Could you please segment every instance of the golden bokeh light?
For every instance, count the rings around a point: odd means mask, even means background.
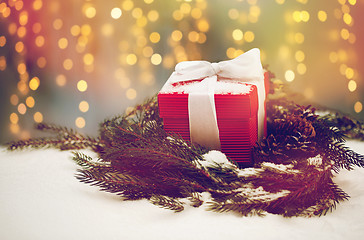
[[[232,36],[235,41],[239,41],[243,39],[243,32],[239,29],[235,29],[234,31],[233,29]]]
[[[65,85],[67,81],[66,77],[64,76],[66,75],[60,74],[58,75],[57,75],[55,80],[57,85],[61,87],[65,86]]]
[[[35,101],[33,97],[31,96],[30,96],[26,98],[26,104],[29,108],[33,108],[35,105]]]
[[[85,65],[92,65],[94,62],[94,56],[90,53],[88,53],[83,56],[83,61]]]
[[[36,11],[40,10],[42,8],[43,4],[42,0],[34,0],[33,5],[33,9]]]
[[[128,54],[126,57],[126,63],[129,65],[134,65],[137,63],[137,59],[138,60],[136,55],[134,54]]]
[[[207,20],[206,19],[202,19],[198,21],[197,26],[199,30],[199,31],[203,32],[207,32],[209,30],[210,26]]]
[[[113,25],[109,23],[106,23],[102,25],[101,30],[102,35],[106,36],[104,37],[109,37],[113,35],[114,33],[114,29]]]
[[[37,22],[33,24],[32,29],[33,33],[37,34],[41,32],[40,31],[42,30],[42,27],[40,23],[38,22]]]
[[[62,37],[62,39],[61,37],[58,41],[58,46],[60,49],[64,49],[67,48],[68,44],[68,42],[67,38]]]
[[[255,34],[251,31],[246,31],[244,35],[244,40],[249,43],[254,41],[255,38]]]
[[[46,58],[44,57],[39,57],[36,62],[38,67],[40,68],[44,68],[46,66],[47,62]]]
[[[354,73],[355,73],[353,68],[347,67],[345,70],[345,75],[347,79],[352,79],[354,77]]]
[[[86,124],[86,122],[84,118],[82,117],[77,117],[75,121],[75,123],[76,127],[80,128],[84,128]]]
[[[10,132],[14,134],[18,134],[20,130],[20,128],[18,124],[10,124]]]
[[[10,103],[15,106],[16,105],[19,103],[19,98],[16,94],[12,94],[10,97]]]
[[[119,19],[122,15],[122,10],[119,8],[116,7],[112,9],[110,13],[112,18],[115,19]]]
[[[10,122],[13,124],[17,124],[19,120],[19,118],[17,114],[15,113],[11,113],[10,116]]]
[[[0,71],[4,71],[6,69],[7,65],[6,59],[5,56],[0,56]]]
[[[24,115],[26,113],[27,109],[26,105],[24,103],[20,103],[17,108],[18,112],[22,115]]]
[[[41,35],[40,35],[36,37],[35,40],[35,44],[37,47],[41,47],[44,46],[45,40],[45,38]]]
[[[28,12],[26,11],[22,11],[19,15],[19,24],[23,26],[27,24],[28,22]]]
[[[63,20],[59,18],[58,18],[54,20],[53,23],[53,28],[56,30],[60,30],[62,28],[63,24]]]
[[[6,37],[4,36],[0,36],[0,47],[4,47],[6,43]]]
[[[299,63],[297,66],[297,73],[301,75],[304,75],[305,74],[307,70],[307,66],[303,63]]]
[[[96,15],[96,8],[94,6],[87,4],[85,4],[83,10],[84,15],[88,18],[90,18],[90,19],[95,17]]]
[[[33,118],[36,123],[40,123],[43,122],[43,114],[39,112],[35,112],[37,113],[34,113]]]
[[[135,99],[137,95],[137,91],[135,89],[131,88],[129,88],[126,92],[126,97],[130,100],[131,100]]]
[[[73,67],[73,61],[70,59],[65,59],[63,62],[63,68],[66,70],[71,70]]]
[[[363,106],[361,102],[359,101],[357,101],[354,105],[354,110],[357,114],[358,113],[362,112],[363,108]]]
[[[160,41],[160,37],[161,38],[159,33],[157,32],[152,32],[149,36],[149,40],[153,43],[157,43]]]
[[[357,88],[357,84],[354,80],[350,80],[348,83],[348,88],[350,92],[354,92]]]
[[[29,82],[29,88],[34,91],[37,90],[40,84],[40,81],[38,77],[33,77]]]
[[[85,80],[81,80],[77,82],[77,89],[81,92],[85,92],[87,90],[88,86],[87,82]]]
[[[27,32],[27,28],[23,26],[19,27],[17,30],[17,34],[19,38],[21,38],[25,37]]]
[[[297,62],[301,62],[304,61],[305,57],[305,55],[303,51],[299,50],[297,52],[296,50],[295,57],[295,58]]]
[[[78,25],[73,25],[70,29],[70,31],[71,35],[76,36],[78,36],[81,32],[81,27]]]
[[[159,65],[162,61],[162,56],[159,54],[156,53],[152,55],[151,58],[151,63],[154,65]]]
[[[327,13],[325,11],[321,10],[319,11],[318,12],[317,16],[319,20],[319,21],[324,22],[327,20]]]
[[[287,70],[285,73],[285,77],[286,81],[291,82],[295,79],[295,73],[291,70]]]
[[[89,105],[87,101],[81,101],[79,104],[79,110],[82,112],[87,112],[89,109]]]
[[[174,30],[171,35],[172,40],[177,42],[181,40],[183,36],[182,32],[179,30]]]
[[[130,0],[126,0],[122,2],[122,7],[125,11],[129,11],[133,9],[134,5],[134,2]]]

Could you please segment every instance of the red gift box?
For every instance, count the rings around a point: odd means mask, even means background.
[[[215,103],[217,120],[219,131],[219,136],[221,147],[221,151],[233,160],[243,167],[252,165],[252,150],[258,139],[258,123],[257,119],[258,101],[257,87],[255,85],[246,83],[238,83],[246,86],[250,89],[244,93],[227,93],[219,94],[215,93],[214,97]],[[160,116],[164,122],[164,128],[166,132],[173,132],[180,135],[185,140],[190,141],[189,121],[188,102],[188,93],[173,91],[164,92],[163,87],[158,96],[158,100]],[[266,72],[264,75],[265,80],[266,92],[268,94],[268,75]]]

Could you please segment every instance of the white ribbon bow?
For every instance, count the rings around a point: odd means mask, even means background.
[[[216,111],[214,99],[214,92],[217,79],[229,79],[252,84],[257,86],[258,92],[258,140],[261,140],[264,134],[264,123],[265,111],[264,106],[265,96],[264,77],[263,70],[260,59],[260,49],[254,48],[234,59],[217,63],[212,63],[205,61],[187,61],[178,63],[175,68],[175,71],[168,80],[171,84],[181,82],[193,80],[202,80],[199,84],[198,90],[189,93],[188,103],[189,115],[189,124],[191,141],[212,149],[220,149],[219,131],[217,123]]]

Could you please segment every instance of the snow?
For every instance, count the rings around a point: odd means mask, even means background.
[[[251,86],[232,80],[220,80],[216,82],[215,90],[215,94],[245,94],[250,92],[251,90]],[[160,93],[187,93],[196,92],[200,91],[200,85],[199,87],[200,82],[198,81],[190,81],[190,82],[174,85],[170,84],[172,83],[167,82],[161,90]]]
[[[277,215],[268,214],[264,217],[241,217],[233,213],[217,213],[206,210],[206,204],[199,208],[187,207],[184,212],[178,213],[160,208],[144,200],[138,201],[121,201],[118,196],[100,191],[95,187],[80,183],[74,176],[78,166],[72,161],[72,152],[49,149],[43,150],[7,152],[4,148],[0,148],[0,239],[9,240],[42,240],[87,239],[92,240],[106,239],[110,240],[117,239],[172,239],[176,240],[185,239],[303,239],[361,239],[364,234],[364,169],[357,168],[352,171],[342,170],[333,180],[351,196],[350,200],[339,204],[336,210],[322,217],[305,218],[299,217],[287,218]],[[364,142],[350,141],[346,144],[356,152],[364,154]],[[203,194],[204,200],[209,198],[208,194]],[[92,152],[84,152],[93,156]]]
[[[205,161],[199,161],[199,164],[206,168],[207,167],[212,167],[217,164],[221,166],[223,168],[235,169],[236,167],[235,165],[228,161],[228,160],[225,154],[219,151],[215,150],[212,150],[207,153],[203,155],[203,157]]]

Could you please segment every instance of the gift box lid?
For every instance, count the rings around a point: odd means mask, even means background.
[[[222,120],[224,119],[237,118],[249,118],[257,114],[258,106],[257,86],[251,84],[231,81],[218,81],[214,96],[215,100],[216,110],[217,117]],[[173,85],[167,82],[158,95],[158,100],[160,115],[163,118],[167,117],[170,118],[188,118],[188,87],[194,87],[197,81],[191,81],[183,84]]]

